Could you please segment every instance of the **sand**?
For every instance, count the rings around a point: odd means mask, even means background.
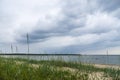
[[[95,67],[100,68],[109,68],[120,69],[120,66],[116,65],[110,65],[98,64],[94,64]]]

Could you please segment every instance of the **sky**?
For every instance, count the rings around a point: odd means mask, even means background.
[[[16,51],[16,45],[18,49],[19,54],[20,53],[24,52],[25,54],[27,51],[27,46],[26,42],[27,42],[26,36],[27,32],[29,34],[30,52],[31,53],[69,53],[76,54],[74,53],[87,54],[106,54],[106,50],[109,50],[110,54],[120,54],[120,5],[120,0],[0,0],[0,51],[2,52],[6,52],[10,53],[11,51],[11,43],[12,45],[15,53]]]

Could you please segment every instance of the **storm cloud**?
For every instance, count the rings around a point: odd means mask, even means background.
[[[8,1],[10,0],[0,0],[0,44],[5,44],[3,47],[7,44],[11,44],[19,45],[20,49],[24,51],[21,52],[25,52],[26,38],[26,34],[29,33],[29,36],[31,52],[38,53],[42,51],[51,52],[64,53],[78,53],[91,50],[96,50],[105,49],[111,47],[116,47],[120,46],[120,14],[119,16],[120,10],[120,1],[118,0],[103,0],[105,1],[99,0],[69,0],[63,0],[65,1],[59,0],[50,0],[52,1],[46,0],[36,0],[32,1],[28,0],[22,0],[18,1],[14,0]]]

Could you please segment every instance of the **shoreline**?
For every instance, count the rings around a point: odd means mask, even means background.
[[[105,64],[94,64],[92,65],[98,68],[111,68],[116,69],[120,69],[120,65],[111,65],[107,64],[109,65]]]

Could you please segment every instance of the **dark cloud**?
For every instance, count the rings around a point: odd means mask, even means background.
[[[102,6],[104,11],[112,12],[113,11],[119,8],[120,8],[120,7],[119,3],[120,5],[120,0],[103,0],[105,1],[101,0],[98,0],[98,2],[100,5],[101,6]]]
[[[31,38],[32,39],[45,39],[49,37],[59,36],[64,35],[62,36],[67,35],[73,35],[69,33],[71,32],[71,31],[78,28],[83,27],[87,26],[86,25],[86,20],[87,22],[86,17],[88,13],[89,15],[91,10],[89,9],[94,9],[92,10],[93,12],[93,13],[97,11],[98,9],[98,11],[102,9],[100,8],[103,7],[103,9],[107,9],[104,11],[108,11],[106,10],[111,9],[111,11],[113,11],[111,7],[115,7],[113,8],[115,9],[119,7],[118,3],[119,5],[119,0],[115,1],[111,1],[107,0],[103,1],[97,0],[99,1],[88,1],[90,0],[82,1],[84,0],[79,1],[75,0],[77,1],[69,1],[65,0],[68,2],[64,2],[67,4],[64,4],[63,8],[62,12],[63,10],[63,14],[65,17],[61,20],[56,23],[58,25],[54,25],[57,26],[51,30],[44,31],[40,30],[39,29],[34,31],[31,34],[30,32]],[[81,33],[85,33],[86,31],[87,30],[92,31],[89,33],[105,33],[106,31],[108,32],[112,29],[110,28],[106,28],[109,27],[109,25],[105,25],[100,23],[100,24],[94,26],[98,26],[92,29],[88,29],[81,30],[80,29]],[[97,17],[100,17],[105,16],[103,15],[99,16]],[[100,18],[96,18],[96,20],[98,19]],[[79,8],[81,7],[84,9]],[[114,25],[110,26],[111,27],[114,27],[112,26]],[[107,23],[107,22],[108,21],[104,22]],[[94,22],[94,23],[98,24],[95,22]],[[88,25],[87,25],[88,27],[90,26]],[[93,16],[94,18],[94,13]],[[78,19],[78,24],[77,22]],[[96,10],[95,8],[96,6]],[[49,24],[48,26],[50,26]],[[101,27],[102,25],[102,29]],[[104,21],[104,18],[103,19]],[[97,28],[98,27],[100,28]]]
[[[14,14],[15,13],[17,13],[17,15],[13,14],[8,10],[6,11],[5,12],[3,8],[0,8],[0,14],[3,16],[0,16],[0,22],[2,26],[2,23],[5,27],[5,23],[13,23],[9,25],[6,26],[10,27],[13,25],[15,25],[12,30],[10,29],[9,28],[12,38],[15,39],[15,42],[21,44],[25,44],[27,39],[26,38],[26,34],[28,31],[29,35],[30,43],[33,44],[37,44],[33,46],[38,46],[40,45],[46,49],[47,46],[47,50],[52,52],[51,50],[58,52],[75,53],[82,52],[88,50],[100,49],[115,46],[119,46],[120,37],[119,33],[120,29],[120,18],[119,14],[120,10],[119,11],[120,5],[119,6],[120,2],[119,0],[92,0],[65,0],[59,2],[59,7],[54,9],[54,7],[52,7],[53,11],[48,11],[52,9],[51,8],[47,10],[43,10],[37,13],[34,13],[34,9],[27,12],[29,6],[25,6],[25,9],[20,8],[20,11],[18,10],[19,8],[14,12],[14,10],[12,10]],[[18,14],[19,11],[20,13],[21,11],[18,22],[15,24],[14,21],[18,19],[16,17]],[[15,32],[19,34],[17,38],[14,34]],[[33,5],[32,9],[35,8]],[[14,6],[11,8],[14,9]],[[23,14],[27,14],[28,15],[23,15]],[[43,14],[41,13],[45,11]],[[61,9],[58,11],[56,10]],[[48,45],[53,44],[50,46]]]

